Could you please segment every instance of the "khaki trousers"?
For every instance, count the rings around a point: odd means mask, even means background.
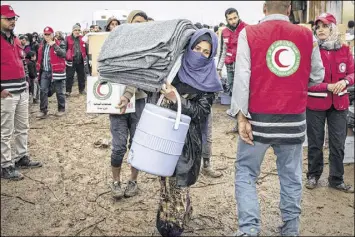
[[[29,125],[29,115],[28,111],[29,101],[29,94],[27,90],[21,93],[12,94],[13,97],[1,98],[1,168],[6,168],[13,165],[24,156],[27,155],[27,145]],[[11,149],[11,139],[14,135],[14,155],[12,158]]]

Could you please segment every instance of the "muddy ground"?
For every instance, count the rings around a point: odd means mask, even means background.
[[[159,184],[156,177],[143,173],[139,176],[140,195],[132,198],[115,201],[111,198],[108,185],[111,179],[110,170],[110,148],[97,148],[93,145],[99,138],[110,139],[108,115],[86,114],[85,96],[74,95],[68,100],[67,109],[68,115],[59,119],[53,115],[56,111],[56,98],[52,97],[49,104],[51,116],[46,120],[38,120],[34,118],[39,106],[31,106],[29,149],[32,158],[43,162],[43,168],[23,171],[25,180],[17,182],[1,181],[1,235],[70,236],[68,235],[88,236],[139,235],[144,236],[159,235],[155,229],[155,221],[158,198]],[[223,177],[216,179],[200,176],[198,183],[191,187],[194,209],[193,218],[183,235],[208,236],[229,236],[236,231],[236,217],[234,193],[234,165],[236,149],[236,135],[225,133],[233,127],[233,121],[225,113],[227,106],[214,105],[213,142],[213,166],[223,173]],[[354,236],[354,195],[331,190],[327,186],[328,165],[326,166],[319,187],[312,191],[304,189],[302,202],[301,235],[326,236]],[[271,148],[265,157],[260,178],[258,182],[259,199],[261,204],[262,235],[278,235],[277,228],[281,223],[278,206],[279,198],[279,183],[276,171],[275,157]],[[354,165],[345,165],[345,180],[354,186]],[[125,162],[123,166],[123,181],[125,185],[129,177],[129,165]],[[304,179],[307,163],[305,149],[304,154]],[[329,155],[326,149],[325,156]]]

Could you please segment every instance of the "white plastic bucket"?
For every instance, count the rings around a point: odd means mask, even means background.
[[[180,97],[175,89],[178,106],[178,112],[165,108],[159,106],[163,98],[163,94],[157,104],[146,104],[136,129],[132,144],[128,157],[128,161],[134,168],[154,175],[167,177],[173,175],[179,158],[182,152],[186,136],[188,131],[191,118],[188,116],[181,114],[181,104]]]

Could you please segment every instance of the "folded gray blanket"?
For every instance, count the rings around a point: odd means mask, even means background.
[[[156,90],[157,88],[161,88],[161,82],[156,82],[152,80],[145,80],[143,76],[135,74],[136,73],[121,73],[117,75],[104,74],[104,75],[100,74],[99,80],[103,82],[105,81],[109,81],[115,83],[117,83],[118,80],[121,81],[121,84],[131,85],[137,88],[139,88],[146,91],[157,92]],[[175,77],[179,70],[181,66],[183,54],[180,54],[177,58],[170,71],[166,77],[166,81],[171,83]],[[128,76],[130,79],[126,79]],[[134,80],[131,79],[134,78]]]
[[[129,85],[145,90],[153,92],[159,91],[161,87],[175,63],[178,57],[182,54],[192,35],[196,29],[189,20],[170,20],[168,21],[158,21],[136,24],[124,24],[120,26],[110,34],[102,46],[100,54],[98,58],[98,70],[100,74],[100,80]]]

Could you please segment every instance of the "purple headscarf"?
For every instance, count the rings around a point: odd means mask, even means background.
[[[215,92],[222,91],[223,89],[221,82],[217,73],[216,66],[214,60],[217,50],[218,39],[214,32],[207,29],[199,29],[194,33],[186,50],[183,56],[182,60],[182,64],[178,72],[178,76],[181,82],[185,83],[196,89],[206,92]],[[212,40],[212,47],[211,54],[209,58],[204,57],[201,53],[195,52],[191,48],[195,42],[198,38],[207,33],[210,35]]]

